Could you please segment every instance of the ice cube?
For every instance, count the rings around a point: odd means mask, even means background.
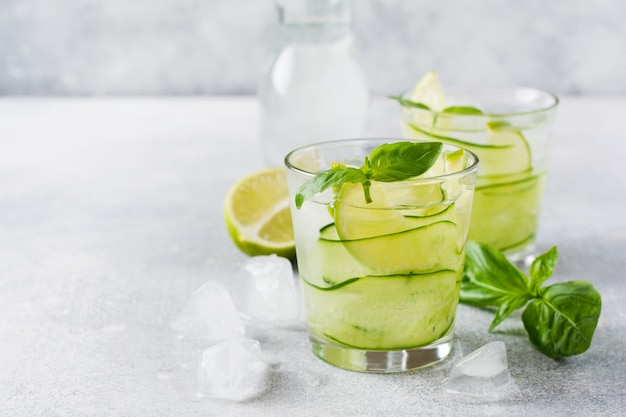
[[[200,387],[200,393],[215,398],[227,399],[237,401],[243,401],[254,397],[264,392],[267,387],[269,366],[261,359],[261,349],[258,341],[243,337],[229,340],[213,346],[203,352],[199,379]]]
[[[449,393],[466,395],[484,399],[501,399],[515,397],[520,394],[519,388],[510,374],[508,367],[505,342],[497,341],[486,344],[463,358],[452,368],[449,378],[446,383],[446,389]]]
[[[245,331],[244,324],[239,316],[233,301],[226,287],[220,282],[213,280],[209,280],[195,292],[189,301],[171,324],[172,329],[178,333],[179,337],[189,339],[204,339],[216,342],[244,335]]]
[[[251,319],[259,322],[282,326],[296,326],[304,322],[302,311],[301,293],[297,285],[292,265],[288,259],[275,255],[250,257],[241,267],[235,281],[234,299],[239,311]]]

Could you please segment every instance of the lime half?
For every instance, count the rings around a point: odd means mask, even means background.
[[[295,247],[292,222],[289,206],[289,197],[285,169],[281,167],[276,167],[262,170],[251,174],[234,183],[227,194],[224,205],[225,222],[230,236],[239,249],[250,256],[275,254],[289,258],[295,258]]]

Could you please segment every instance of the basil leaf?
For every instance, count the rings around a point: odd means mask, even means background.
[[[462,115],[484,115],[483,111],[477,108],[469,106],[453,106],[442,109],[442,113]]]
[[[430,108],[424,104],[406,99],[403,98],[399,96],[388,96],[388,98],[393,99],[397,101],[402,105],[406,107],[412,107],[419,108],[425,110],[430,111]]]
[[[364,161],[364,165],[358,169],[345,166],[339,163],[333,163],[331,169],[317,173],[313,178],[303,184],[297,191],[295,198],[296,208],[300,208],[306,199],[317,193],[321,192],[332,186],[336,186],[346,183],[362,183],[367,204],[371,201],[370,188],[371,180],[386,182],[401,181],[424,173],[436,162],[443,146],[440,142],[397,142],[390,144],[384,144],[374,149]]]
[[[466,261],[461,291],[461,301],[480,306],[498,306],[496,313],[488,331],[491,331],[516,310],[527,305],[522,314],[522,320],[530,341],[544,354],[554,359],[583,353],[589,348],[601,311],[601,296],[587,281],[573,281],[555,284],[547,287],[540,287],[553,273],[559,256],[556,247],[537,257],[530,268],[530,280],[503,255],[497,250],[487,245],[469,241],[466,247]]]
[[[531,300],[535,297],[527,293],[509,297],[504,299],[503,299],[489,328],[489,332],[491,332],[503,321],[508,317],[515,311],[524,306]]]
[[[302,185],[297,191],[295,198],[296,207],[299,209],[305,200],[317,193],[322,192],[332,186],[347,183],[364,183],[367,179],[366,174],[359,169],[348,167],[337,167],[319,173],[313,178]]]
[[[528,291],[528,281],[525,275],[517,268],[509,262],[507,258],[496,249],[488,245],[468,240],[466,247],[466,256],[460,298],[461,302],[483,306],[497,306],[510,299],[523,295],[530,295]]]
[[[530,278],[530,282],[529,286],[530,290],[533,294],[537,294],[537,292],[540,287],[554,272],[555,267],[558,260],[558,253],[556,247],[552,247],[550,250],[538,256],[532,263],[529,272]]]
[[[522,320],[531,342],[544,354],[553,358],[566,357],[583,353],[589,348],[601,311],[601,297],[591,284],[585,281],[569,281],[571,282],[558,283],[542,289],[538,292],[540,297],[536,299],[527,306],[522,315]]]
[[[371,170],[371,179],[383,182],[391,182],[403,180],[417,176],[425,172],[434,164],[442,150],[443,145],[439,142],[398,142],[390,144],[384,144],[378,147],[371,152],[367,169]]]

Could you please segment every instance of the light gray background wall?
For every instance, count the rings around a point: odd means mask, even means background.
[[[255,94],[258,79],[271,49],[275,16],[272,0],[0,0],[0,95],[178,94]],[[437,69],[447,84],[525,84],[570,94],[626,94],[626,1],[617,0],[355,0],[355,28],[361,60],[374,94],[395,94],[410,86],[428,69]]]

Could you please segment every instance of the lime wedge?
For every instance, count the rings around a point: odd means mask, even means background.
[[[281,166],[262,170],[251,174],[239,180],[232,185],[226,196],[224,204],[224,214],[226,226],[229,234],[234,243],[245,253],[252,256],[275,254],[289,258],[295,258],[295,248],[292,221],[289,206],[289,198],[285,170]]]
[[[428,107],[432,112],[439,112],[445,108],[445,96],[437,72],[433,71],[429,71],[418,81],[412,90],[409,97],[410,100],[416,103],[420,103]]]
[[[435,71],[430,71],[423,76],[416,84],[409,94],[408,99],[413,102],[425,106],[425,108],[421,108],[413,106],[403,106],[404,118],[402,119],[409,120],[418,126],[431,127],[435,124],[438,114],[445,106],[445,98],[441,84],[439,80],[438,75]]]

